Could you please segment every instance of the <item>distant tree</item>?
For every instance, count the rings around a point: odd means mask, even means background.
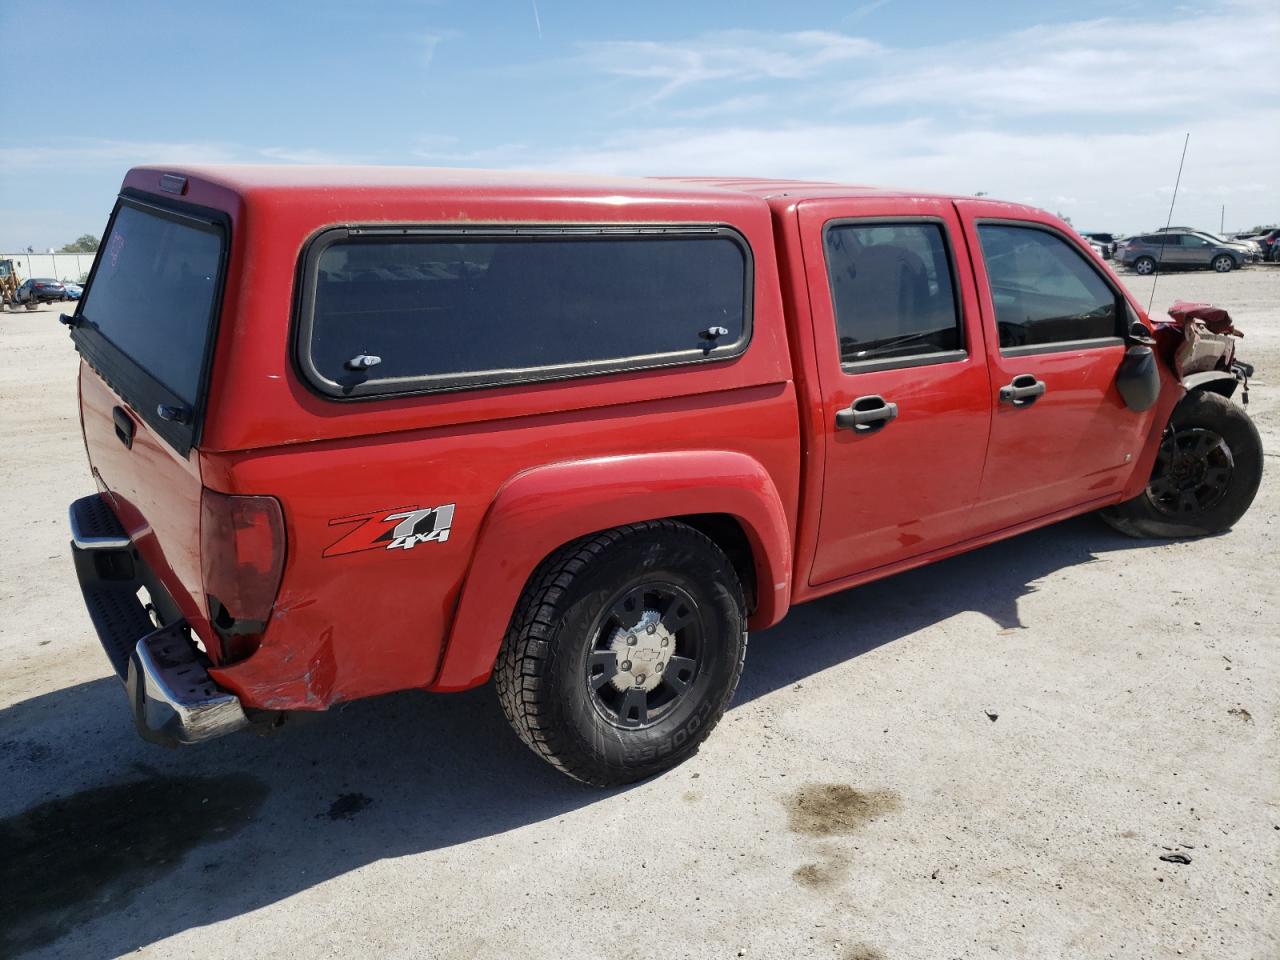
[[[1069,225],[1071,225],[1072,221],[1070,217],[1060,212],[1059,211],[1056,215],[1062,220]]]
[[[96,252],[99,246],[99,240],[96,236],[89,234],[84,234],[72,243],[67,244],[60,248],[59,252],[64,253],[91,253]]]

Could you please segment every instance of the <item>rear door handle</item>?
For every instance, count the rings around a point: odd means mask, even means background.
[[[1011,383],[1001,387],[999,392],[1000,402],[1009,403],[1016,407],[1023,407],[1031,405],[1037,399],[1046,393],[1046,384],[1031,374],[1023,374],[1014,377]]]
[[[127,449],[131,449],[135,431],[135,424],[131,416],[119,405],[113,407],[112,414],[116,435],[120,441]]]
[[[898,407],[896,403],[887,401],[879,395],[870,395],[857,398],[848,408],[837,411],[835,421],[837,429],[849,429],[859,433],[867,433],[881,429],[898,416]]]

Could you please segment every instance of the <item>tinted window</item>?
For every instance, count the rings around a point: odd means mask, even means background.
[[[979,234],[996,314],[1000,344],[1004,348],[1118,336],[1118,296],[1086,262],[1083,255],[1056,234],[1033,228],[991,224],[979,225]]]
[[[698,236],[647,236],[608,234],[587,237],[490,235],[482,237],[343,239],[324,247],[315,261],[309,351],[314,374],[345,392],[378,392],[544,379],[605,369],[734,355],[746,344],[749,264],[743,246],[725,233]],[[363,355],[381,358],[366,374],[351,371],[351,359]],[[708,338],[711,329],[723,328],[724,333]]]
[[[222,242],[222,231],[209,224],[173,218],[130,205],[121,205],[101,251],[92,283],[84,293],[80,314],[83,324],[94,329],[184,401],[193,406],[198,393],[219,279]]]
[[[837,224],[826,230],[826,255],[843,363],[955,351],[962,347],[958,313],[945,238],[940,224],[928,223],[898,224]]]

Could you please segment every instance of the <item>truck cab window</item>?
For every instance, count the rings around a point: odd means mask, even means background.
[[[1121,312],[1119,297],[1086,261],[1085,256],[1056,234],[1042,229],[1001,224],[979,224],[979,233],[1002,349],[1118,337]]]
[[[909,358],[954,352],[962,348],[959,313],[943,229],[938,223],[889,223],[870,222],[837,224],[828,228],[825,235],[826,257],[843,364],[894,358]]]

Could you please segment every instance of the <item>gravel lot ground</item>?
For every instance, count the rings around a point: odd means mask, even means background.
[[[599,792],[566,781],[531,755],[505,726],[490,688],[456,696],[393,695],[287,725],[272,736],[243,735],[172,753],[140,742],[81,603],[67,551],[66,503],[92,490],[79,435],[74,388],[76,358],[52,307],[0,317],[0,824],[0,955],[206,957],[274,956],[830,958],[1073,957],[1280,958],[1280,617],[1277,582],[1280,422],[1280,268],[1160,277],[1157,304],[1200,298],[1227,307],[1247,334],[1241,354],[1258,365],[1250,409],[1265,437],[1268,471],[1252,511],[1230,535],[1187,543],[1129,541],[1087,516],[795,610],[781,626],[754,636],[737,702],[699,755],[670,774],[623,791]],[[1125,276],[1144,301],[1151,281]],[[40,856],[13,854],[36,837]]]

